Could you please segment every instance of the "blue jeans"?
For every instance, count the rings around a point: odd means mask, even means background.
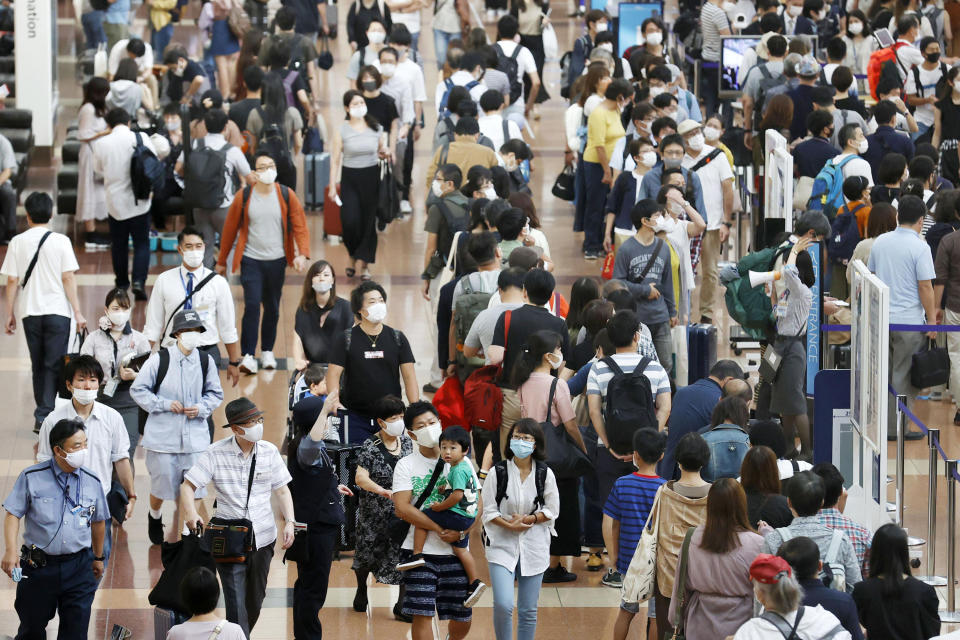
[[[604,209],[610,186],[602,182],[604,171],[603,166],[599,163],[584,161],[584,215],[583,224],[584,236],[583,251],[588,252],[602,252],[603,248],[604,214]]]
[[[519,566],[513,571],[492,562],[489,566],[494,600],[494,624],[496,640],[512,640],[514,580],[518,584],[517,603],[517,629],[516,640],[534,640],[537,620],[537,605],[543,576],[543,572],[532,576],[521,576]]]
[[[446,57],[447,48],[451,40],[460,38],[460,32],[454,33],[441,31],[437,29],[433,29],[437,68],[442,70]]]
[[[155,30],[151,29],[151,45],[156,56],[162,57],[164,51],[170,42],[174,31],[174,27],[173,23],[169,23],[164,27],[159,30]]]
[[[82,14],[81,22],[85,38],[85,50],[97,49],[99,44],[106,44],[107,37],[103,27],[104,15],[104,11],[95,10]]]
[[[915,141],[930,129],[932,125],[928,125],[918,122],[917,124],[918,128],[917,132],[909,134],[912,141]]]
[[[413,51],[419,53],[418,47],[419,41],[420,32],[410,33],[411,37],[411,44],[410,46]]]
[[[270,260],[257,260],[244,256],[241,261],[240,278],[244,296],[244,310],[241,331],[241,350],[243,354],[254,354],[257,346],[258,324],[262,351],[272,351],[276,340],[279,317],[279,306],[285,274],[286,258]],[[260,311],[261,303],[263,307],[263,316],[261,324]]]
[[[62,358],[67,351],[70,328],[70,317],[53,314],[38,316],[28,316],[21,319],[31,361],[33,393],[36,405],[34,415],[38,426],[53,409],[56,396]]]
[[[111,238],[111,244],[112,262],[115,275],[115,285],[119,288],[126,288],[131,284],[128,270],[129,240],[132,236],[134,254],[133,258],[132,281],[144,286],[147,275],[150,259],[149,240],[150,218],[148,213],[144,213],[124,220],[117,220],[111,216],[108,219]]]

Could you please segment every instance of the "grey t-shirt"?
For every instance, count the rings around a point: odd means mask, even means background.
[[[272,191],[264,195],[259,194],[256,189],[251,189],[250,201],[247,213],[249,220],[249,225],[247,241],[244,250],[244,257],[262,261],[279,259],[285,257],[280,203],[276,192]]]
[[[490,364],[488,351],[493,339],[494,331],[498,320],[505,311],[517,309],[524,303],[502,303],[494,307],[483,310],[475,319],[465,340],[465,346],[481,349],[485,357],[486,364]]]
[[[507,75],[503,72],[497,69],[488,69],[484,72],[483,81],[489,89],[495,90],[504,95],[509,95],[510,91],[510,84]]]

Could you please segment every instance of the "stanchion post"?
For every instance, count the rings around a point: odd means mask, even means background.
[[[957,470],[957,459],[946,460],[947,496],[948,539],[947,550],[947,610],[940,612],[940,619],[944,622],[960,622],[960,613],[956,612],[955,589],[956,532],[956,483],[954,476]]]
[[[937,474],[938,456],[937,444],[939,440],[940,429],[930,428],[927,433],[928,439],[928,499],[926,575],[917,578],[932,586],[943,586],[947,584],[946,578],[936,575],[935,560],[936,530],[936,519],[935,514],[937,499],[938,478]]]
[[[904,499],[905,477],[905,448],[906,416],[901,409],[900,405],[906,406],[907,398],[905,395],[896,395],[897,404],[896,411],[896,489],[897,523],[899,527],[904,527]]]

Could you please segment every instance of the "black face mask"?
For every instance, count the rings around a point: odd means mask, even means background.
[[[378,87],[376,81],[365,81],[361,83],[361,86],[364,91],[371,92],[376,91]]]
[[[940,51],[935,53],[931,53],[925,55],[926,60],[931,63],[935,63],[939,61],[941,55]]]

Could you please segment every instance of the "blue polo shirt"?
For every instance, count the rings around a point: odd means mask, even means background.
[[[840,154],[840,150],[833,146],[827,139],[820,137],[814,137],[797,145],[792,152],[798,176],[803,177],[815,178],[819,172],[825,165],[827,161]]]
[[[673,480],[676,467],[674,452],[679,440],[686,434],[696,432],[710,423],[711,414],[722,395],[722,390],[717,382],[708,377],[700,379],[688,386],[678,389],[672,402],[672,409],[668,424],[668,437],[664,456],[658,466],[659,475]]]
[[[899,323],[910,324],[923,324],[925,320],[925,312],[919,298],[918,281],[935,279],[934,263],[929,246],[916,231],[901,226],[893,231],[883,234],[877,238],[871,251],[867,267],[890,288],[889,316]]]
[[[895,130],[891,126],[883,125],[878,127],[875,133],[867,136],[868,150],[861,156],[870,164],[873,174],[874,183],[883,184],[879,179],[878,172],[882,158],[889,153],[900,153],[909,161],[914,155],[915,147],[909,136]]]

